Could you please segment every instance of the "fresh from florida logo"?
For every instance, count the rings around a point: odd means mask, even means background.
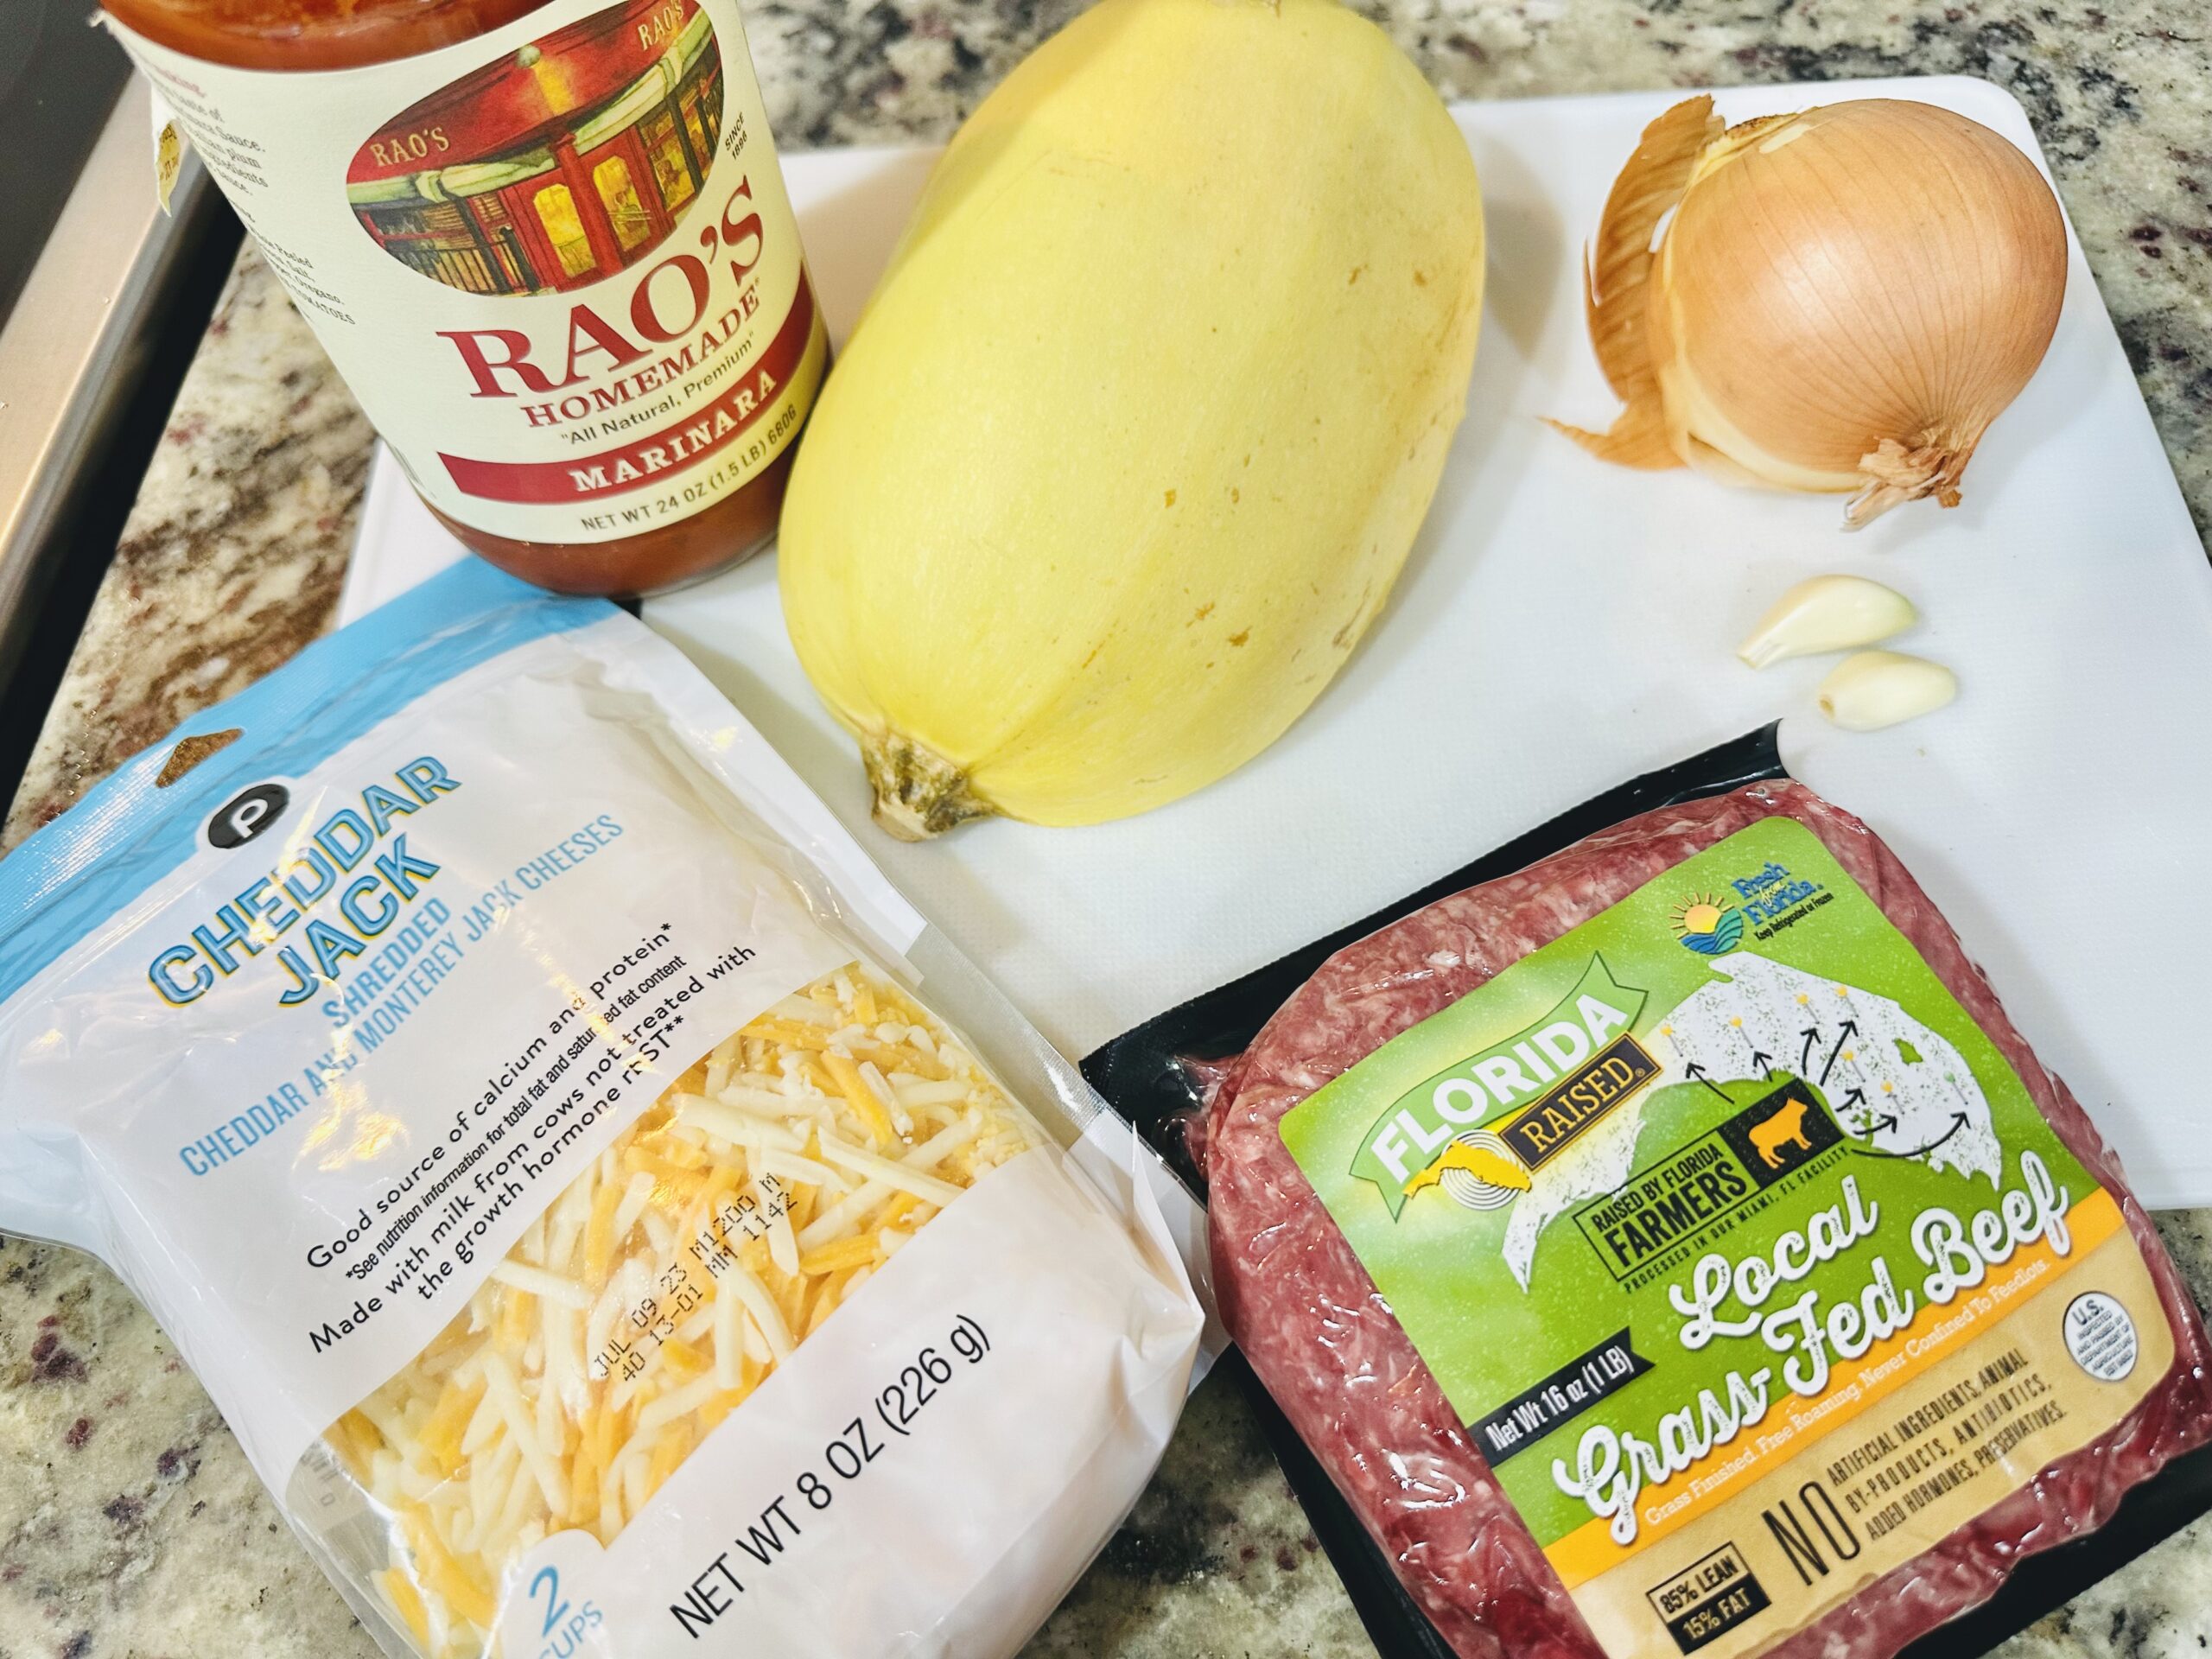
[[[1694,894],[1676,905],[1671,912],[1669,920],[1679,943],[1701,956],[1714,957],[1728,954],[1741,944],[1746,920],[1741,910],[1725,903],[1718,894]]]
[[[1350,1173],[1376,1186],[1394,1220],[1412,1197],[1433,1186],[1471,1211],[1499,1209],[1531,1187],[1535,1172],[1660,1074],[1660,1065],[1630,1032],[1648,993],[1615,982],[1601,957],[1593,956],[1573,987],[1541,1018],[1421,1084],[1387,1108],[1363,1137]]]
[[[1732,878],[1728,884],[1743,905],[1744,916],[1757,938],[1764,939],[1791,925],[1815,909],[1833,901],[1834,895],[1825,885],[1800,877],[1781,863],[1770,860],[1759,871],[1748,876]]]

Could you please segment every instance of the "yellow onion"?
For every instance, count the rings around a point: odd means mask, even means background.
[[[1625,408],[1605,434],[1559,427],[1601,459],[1650,469],[1688,464],[1731,482],[1802,491],[1854,493],[1846,520],[1854,529],[1901,502],[1927,496],[1957,505],[1961,476],[1987,428],[2033,376],[2055,329],[2065,286],[2066,241],[2058,205],[2041,173],[2012,143],[1970,119],[1934,105],[1889,99],[1848,102],[1724,128],[1708,97],[1696,97],[1653,121],[1611,192],[1586,270],[1586,314],[1600,365]]]

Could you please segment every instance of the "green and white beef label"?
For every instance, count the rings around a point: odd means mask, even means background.
[[[2123,1415],[2168,1362],[2170,1333],[2116,1206],[2046,1124],[2016,1073],[1908,942],[1803,824],[1777,817],[1696,855],[1377,1050],[1283,1117],[1281,1134],[1609,1650],[1727,1654],[1777,1641]],[[1887,1398],[1878,1417],[2018,1375],[1992,1457],[1961,1445],[1964,1471],[1911,1487],[1878,1438],[1856,1455],[1830,1455],[1874,1432],[1851,1421]],[[2056,1279],[2094,1263],[2069,1282],[2105,1296],[2152,1354],[2117,1379],[2067,1356]]]

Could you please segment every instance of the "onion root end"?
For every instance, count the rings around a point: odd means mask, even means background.
[[[1929,442],[1910,448],[1896,439],[1886,438],[1860,461],[1859,471],[1867,482],[1847,506],[1846,528],[1861,529],[1892,508],[1905,502],[1931,496],[1944,508],[1957,507],[1962,499],[1960,480],[1978,444],[1978,436],[1963,443]]]

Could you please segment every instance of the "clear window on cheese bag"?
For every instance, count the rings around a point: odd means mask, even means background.
[[[328,1427],[322,1478],[357,1494],[352,1521],[320,1541],[372,1586],[384,1611],[430,1659],[463,1659],[499,1650],[496,1631],[517,1562],[549,1534],[579,1528],[611,1544],[714,1429],[831,1319],[866,1281],[981,1177],[1046,1138],[949,1028],[892,979],[858,961],[785,998],[696,1063],[534,1221],[461,1313],[416,1358]]]

